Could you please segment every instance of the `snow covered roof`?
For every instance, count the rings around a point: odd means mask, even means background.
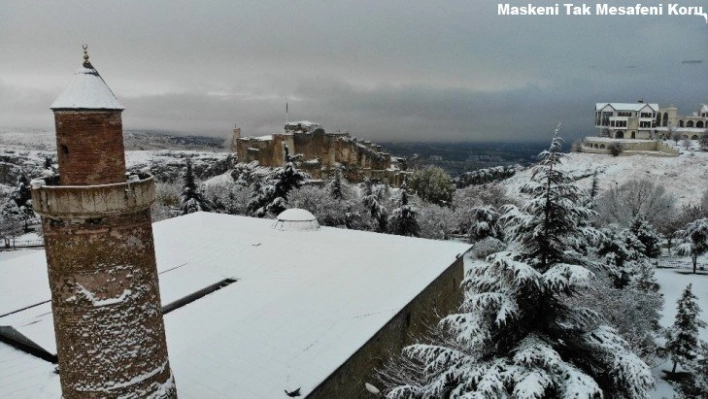
[[[311,231],[319,229],[319,225],[315,216],[307,210],[294,208],[283,211],[279,214],[273,225],[273,229],[284,231]]]
[[[708,105],[706,104],[701,104],[701,107],[699,112],[701,113],[708,112]]]
[[[116,97],[96,70],[87,60],[82,65],[75,73],[70,83],[50,107],[52,110],[69,109],[113,110],[123,110],[124,108],[119,102]]]
[[[395,315],[452,264],[457,257],[469,249],[469,245],[455,242],[437,241],[325,227],[306,234],[286,234],[271,228],[272,220],[206,213],[198,213],[154,223],[155,244],[163,305],[223,278],[235,282],[165,315],[168,350],[180,398],[227,397],[282,398],[284,389],[300,388],[305,397],[361,347]],[[29,307],[36,320],[28,313],[19,327],[43,329],[44,341],[53,338],[52,322],[37,303],[50,300],[44,251],[28,251],[28,255],[0,261],[0,315]],[[55,366],[0,343],[0,355],[9,352],[14,355],[0,363],[0,393],[11,389],[20,397],[48,397],[60,390],[58,375],[51,373]],[[0,317],[0,326],[9,324],[6,317]]]
[[[596,103],[596,111],[599,111],[608,105],[617,111],[630,111],[637,112],[648,106],[654,111],[658,111],[659,107],[658,103],[641,103]]]

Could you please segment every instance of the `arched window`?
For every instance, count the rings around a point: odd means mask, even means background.
[[[684,122],[685,121],[681,120],[679,122],[679,127],[684,127]]]
[[[605,149],[605,145],[603,144],[601,144],[600,147],[600,149]]]
[[[696,128],[702,128],[704,127],[704,123],[703,121],[699,121],[697,122],[696,123]]]
[[[663,115],[663,124],[662,126],[666,127],[668,123],[668,114],[666,111]]]
[[[698,136],[696,135],[694,135],[690,138],[693,140],[698,140]]]
[[[633,139],[637,138],[635,136],[635,131],[632,131],[631,134],[631,138]]]
[[[615,134],[615,138],[622,139],[620,138],[624,138],[624,132],[622,131],[617,131]]]
[[[657,126],[661,126],[662,120],[662,115],[663,114],[659,113],[657,115]]]
[[[689,120],[688,122],[687,120],[686,127],[690,128],[694,127],[694,122]]]

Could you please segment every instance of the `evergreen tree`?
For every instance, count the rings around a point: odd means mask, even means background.
[[[372,182],[367,178],[365,178],[363,184],[362,203],[376,223],[376,232],[383,232],[387,231],[388,221],[388,213],[386,208],[382,205],[379,197],[374,191]]]
[[[643,243],[628,229],[621,229],[614,225],[611,225],[607,228],[603,229],[598,242],[597,254],[604,258],[604,265],[613,281],[615,288],[623,288],[630,284],[637,275],[640,265],[647,262],[645,255],[646,250]]]
[[[475,242],[480,241],[488,237],[501,239],[501,231],[497,225],[499,215],[495,208],[489,205],[485,206],[477,207],[471,209],[472,224],[469,231],[470,241]]]
[[[332,199],[339,201],[344,200],[344,195],[342,187],[341,176],[341,171],[338,167],[335,171],[333,179],[328,186],[328,191]]]
[[[202,211],[210,211],[211,208],[198,187],[192,170],[191,160],[187,157],[186,164],[186,170],[183,177],[183,183],[182,200],[180,208],[182,215]]]
[[[667,331],[666,335],[667,341],[665,346],[673,363],[672,372],[675,372],[677,363],[689,369],[690,362],[696,359],[699,348],[698,332],[700,328],[706,328],[706,323],[699,319],[700,308],[696,302],[697,298],[692,292],[692,284],[689,284],[685,289],[677,302],[677,314],[673,325]]]
[[[416,218],[417,212],[409,203],[406,180],[405,182],[405,178],[399,190],[398,203],[398,207],[392,211],[388,221],[389,227],[389,231],[393,234],[397,235],[418,237],[420,234],[420,229]]]
[[[387,390],[388,398],[445,398],[458,397],[481,398],[595,398],[599,397],[648,398],[653,381],[649,367],[628,349],[627,343],[595,312],[577,304],[570,305],[568,299],[592,283],[593,275],[583,264],[582,246],[591,230],[582,224],[592,213],[581,205],[580,194],[572,179],[557,167],[562,157],[561,141],[556,132],[551,148],[541,154],[541,161],[533,168],[533,180],[526,189],[532,196],[520,210],[509,206],[501,221],[507,224],[506,236],[514,240],[518,250],[491,255],[487,260],[470,265],[463,283],[465,297],[459,313],[445,317],[439,325],[439,336],[430,343],[412,345],[404,349],[404,365],[384,374],[384,379],[397,385]]]
[[[661,239],[656,231],[643,217],[638,215],[633,220],[630,226],[630,230],[644,246],[644,255],[650,258],[656,258],[661,255],[660,243]]]
[[[265,183],[260,183],[254,187],[253,193],[248,205],[248,209],[250,213],[258,217],[263,217],[267,214],[277,215],[287,208],[287,199],[288,195],[292,190],[300,187],[305,177],[295,166],[292,162],[287,162],[284,167],[278,168],[274,171]]]
[[[591,200],[594,201],[597,196],[599,193],[599,182],[597,174],[597,170],[596,169],[593,173],[591,187],[589,195]]]
[[[682,234],[686,242],[680,245],[677,252],[680,255],[690,255],[693,263],[693,273],[695,274],[697,270],[697,258],[708,251],[708,218],[704,218],[688,223]]]

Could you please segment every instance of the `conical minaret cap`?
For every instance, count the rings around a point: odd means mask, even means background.
[[[50,107],[53,110],[77,110],[81,109],[92,110],[123,110],[124,108],[99,74],[89,61],[87,50],[87,46],[84,45],[84,61],[82,65],[76,72],[72,80],[66,88]]]

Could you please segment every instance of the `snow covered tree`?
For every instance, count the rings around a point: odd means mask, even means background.
[[[388,213],[386,208],[382,204],[382,199],[375,191],[372,182],[367,178],[365,178],[363,184],[363,195],[361,201],[363,205],[368,211],[370,215],[376,224],[375,230],[378,232],[383,232],[387,231],[388,221]]]
[[[597,174],[597,170],[593,171],[593,176],[591,185],[590,194],[589,194],[591,199],[595,199],[597,196],[599,192],[599,182]]]
[[[643,244],[644,250],[644,255],[650,258],[656,258],[661,255],[660,241],[662,241],[654,228],[644,220],[644,218],[638,215],[634,219],[629,229],[639,241]]]
[[[420,237],[431,239],[446,240],[455,230],[457,224],[453,212],[450,208],[433,204],[425,204],[419,208],[417,218],[420,229]]]
[[[661,220],[672,215],[676,200],[668,193],[663,185],[659,185],[650,180],[644,180],[632,180],[619,186],[612,187],[601,195],[598,201],[603,206],[598,208],[599,217],[603,224],[616,223],[626,227],[630,225],[635,218],[639,216],[649,223],[655,225]]]
[[[32,199],[30,185],[30,180],[23,174],[18,177],[17,186],[10,195],[17,205],[20,211],[22,217],[24,230],[25,232],[29,231],[29,221],[33,219],[35,216],[32,206]]]
[[[249,212],[254,215],[259,217],[263,217],[267,214],[277,215],[287,208],[287,201],[288,195],[291,191],[300,187],[306,176],[296,168],[293,162],[287,162],[283,167],[276,168],[270,176],[264,182],[254,186],[253,193],[248,205]]]
[[[397,201],[398,207],[393,210],[388,220],[389,230],[390,234],[418,237],[420,234],[420,228],[417,221],[417,211],[409,202],[407,190],[407,184],[405,178],[399,190]]]
[[[665,347],[673,363],[672,373],[675,373],[677,365],[687,365],[696,358],[699,348],[699,341],[698,336],[699,328],[706,328],[706,323],[698,318],[701,310],[696,301],[697,297],[692,292],[692,284],[689,284],[685,289],[677,302],[677,313],[673,325],[667,330],[666,335],[667,341]]]
[[[340,201],[344,199],[344,194],[342,186],[341,175],[341,171],[338,167],[335,171],[334,176],[332,180],[328,186],[328,191],[331,197],[335,200]]]
[[[550,149],[542,153],[540,162],[533,168],[533,178],[527,190],[531,197],[520,209],[509,206],[502,220],[507,226],[506,236],[515,241],[516,250],[491,255],[487,260],[470,264],[464,281],[465,297],[459,313],[447,316],[439,324],[439,335],[428,343],[421,343],[406,347],[403,352],[403,365],[384,372],[383,379],[391,384],[386,391],[387,398],[596,398],[601,397],[648,398],[653,381],[649,367],[629,350],[626,342],[604,323],[601,315],[578,304],[570,306],[568,300],[591,284],[593,275],[583,264],[582,246],[590,230],[582,225],[592,212],[581,206],[579,191],[570,177],[557,168],[562,157],[560,140],[557,130]]]
[[[183,178],[183,188],[180,209],[182,215],[202,211],[210,211],[210,207],[196,183],[192,168],[191,160],[187,157],[186,164],[186,169]]]
[[[449,206],[452,200],[452,195],[455,190],[451,177],[440,167],[431,166],[414,173],[410,180],[410,189],[415,192],[418,197],[431,203],[442,206]]]
[[[473,242],[477,242],[489,237],[501,239],[501,232],[497,225],[499,218],[499,214],[496,209],[489,205],[485,206],[477,207],[471,209],[472,223],[469,231],[470,241]]]
[[[13,199],[8,198],[0,202],[0,237],[4,242],[5,247],[10,247],[13,239],[22,234],[25,218],[23,212]]]
[[[685,228],[682,234],[686,242],[678,246],[677,254],[685,256],[690,254],[693,266],[693,273],[696,273],[697,269],[697,258],[708,251],[708,218],[703,218],[689,223]]]

